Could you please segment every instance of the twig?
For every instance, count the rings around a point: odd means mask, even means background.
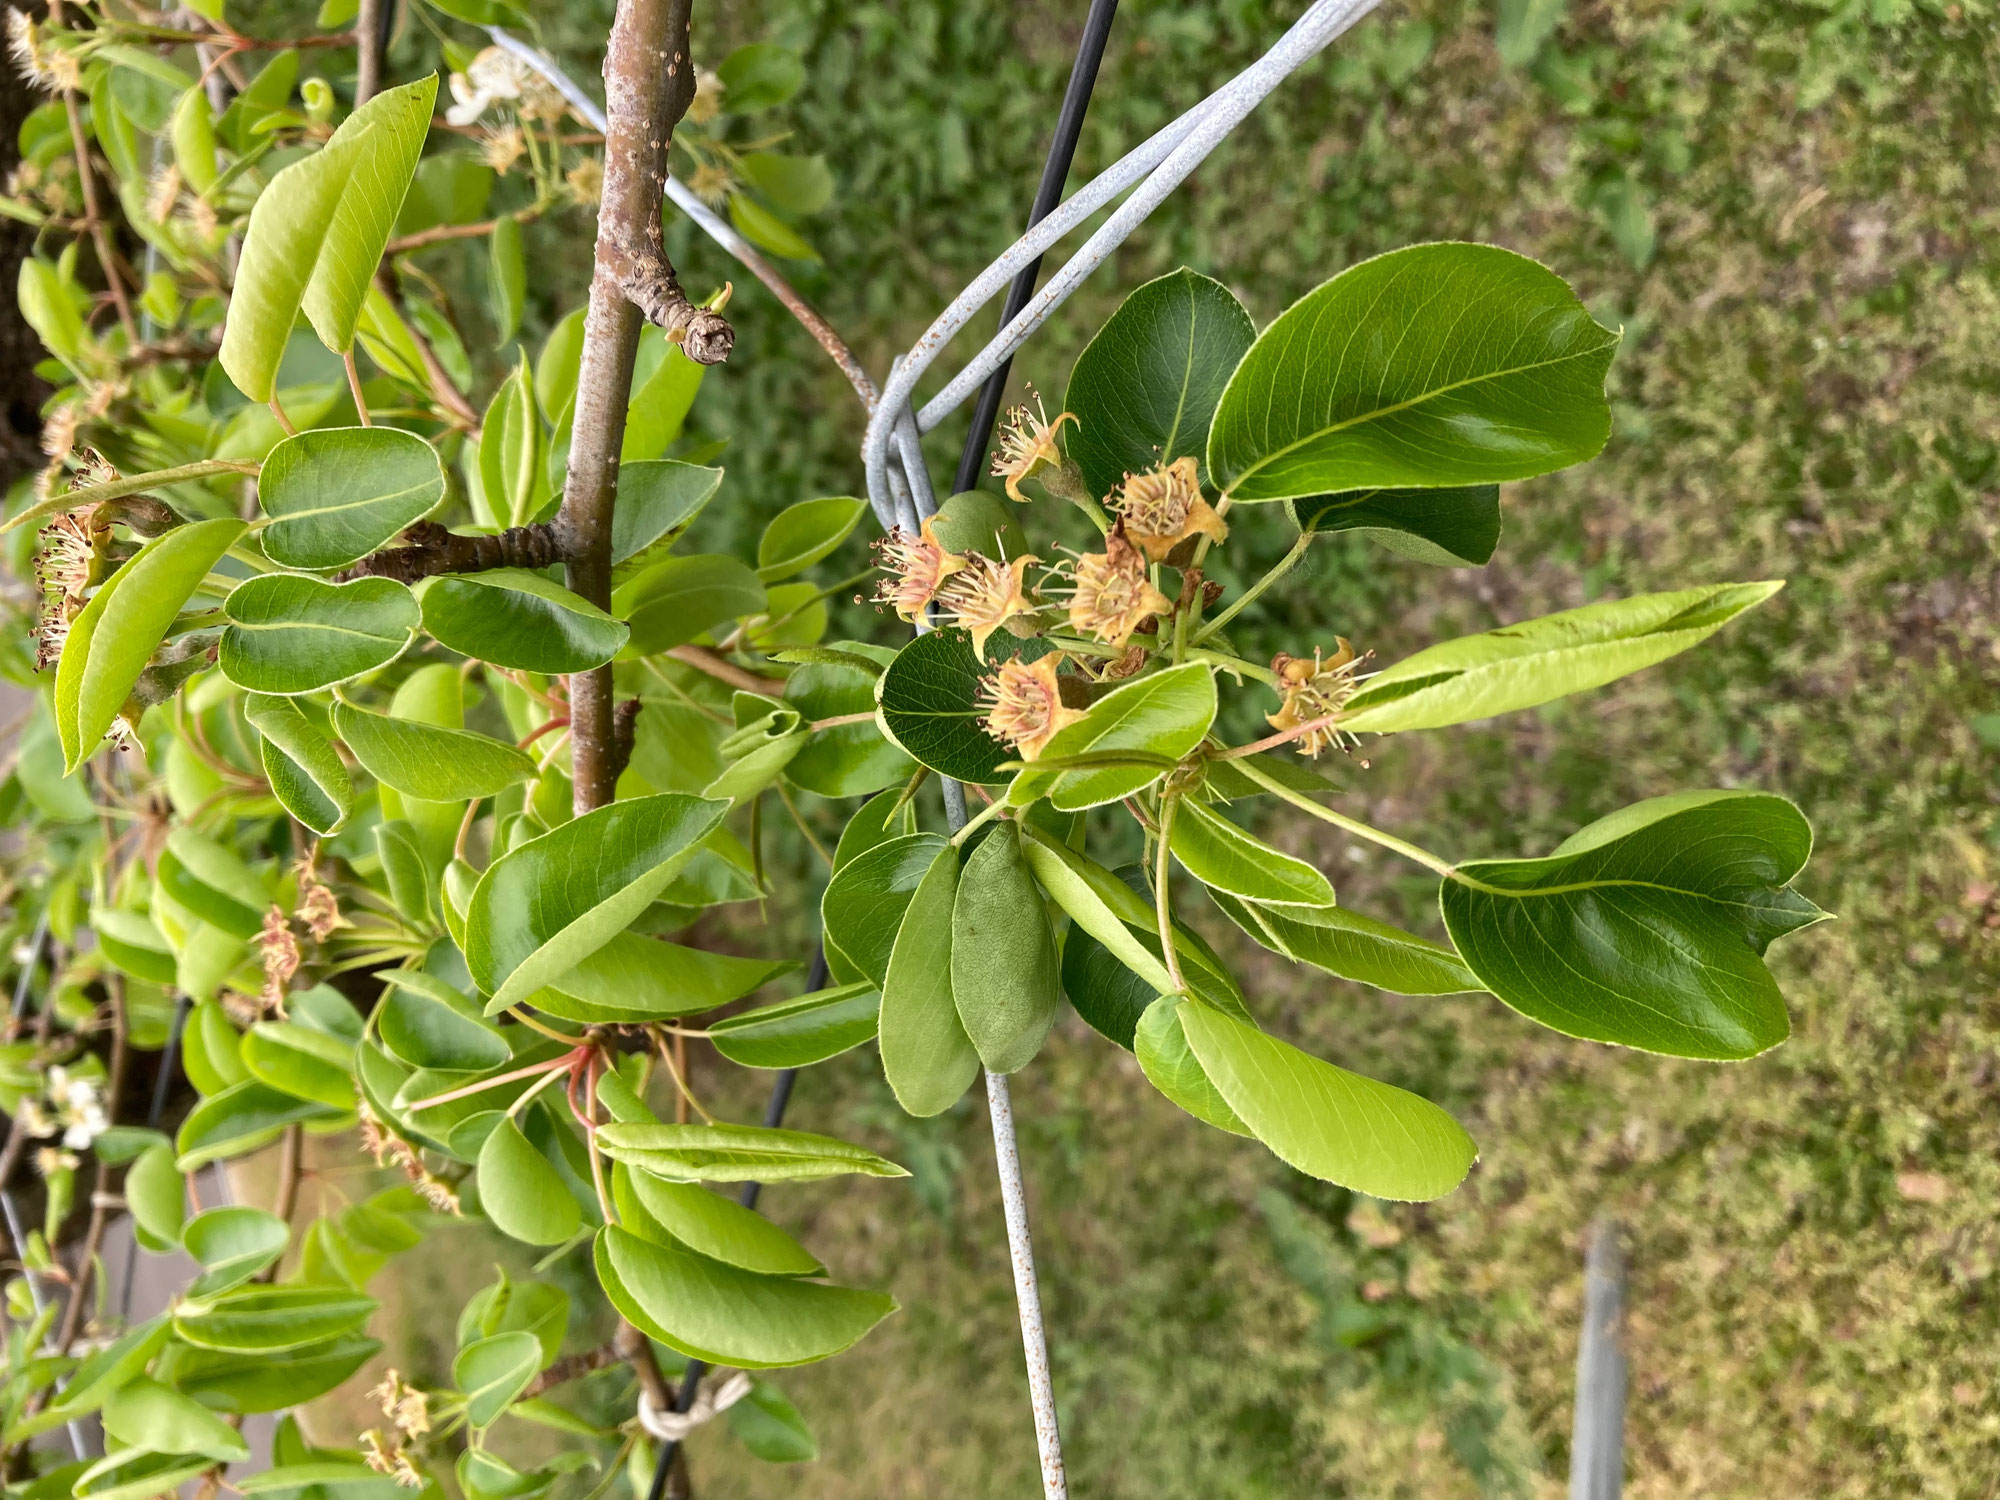
[[[713,651],[696,645],[686,644],[667,649],[664,654],[694,669],[747,692],[769,695],[782,692],[785,685],[782,680],[760,676],[730,662]]]
[[[382,549],[336,575],[341,582],[363,577],[387,577],[410,585],[433,575],[477,572],[506,567],[540,570],[562,560],[555,529],[547,523],[511,528],[493,535],[463,535],[433,521],[418,521],[403,532],[400,546]]]
[[[410,319],[405,312],[402,293],[385,262],[377,271],[376,283],[384,293],[393,312],[418,351],[435,399],[449,414],[454,424],[469,434],[477,432],[480,424],[478,416],[446,372],[430,340]]]
[[[111,244],[100,206],[98,190],[78,99],[74,90],[65,89],[63,98],[84,205],[86,223],[107,285],[129,345],[141,343],[139,331]]]
[[[122,1168],[111,1168],[99,1158],[94,1171],[90,1218],[57,1341],[57,1350],[67,1353],[81,1332],[115,1192]],[[129,1032],[123,976],[113,973],[106,976],[113,1032],[104,1098],[108,1115],[115,1121],[127,1070]]]
[[[516,213],[476,223],[455,225],[439,225],[390,240],[385,247],[385,256],[407,253],[438,244],[464,239],[480,238],[491,234],[506,218],[521,223],[531,222],[540,216],[540,208],[529,208]]]
[[[388,16],[389,0],[358,0],[354,37],[357,49],[357,64],[355,102],[357,108],[375,95],[379,89],[383,66],[384,42]]]
[[[537,1398],[554,1387],[583,1377],[621,1362],[621,1356],[613,1343],[607,1343],[563,1356],[545,1369],[526,1387],[519,1399],[525,1400]]]

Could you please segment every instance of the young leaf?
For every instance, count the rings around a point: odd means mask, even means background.
[[[489,405],[482,423],[477,457],[479,476],[487,507],[497,523],[504,526],[526,525],[539,507],[542,468],[542,432],[532,384],[532,376],[524,353],[517,368],[500,386]]]
[[[647,1238],[657,1238],[650,1228],[701,1254],[744,1269],[770,1275],[822,1275],[825,1268],[790,1235],[754,1211],[697,1184],[675,1182],[620,1167],[615,1177],[642,1213],[623,1215],[627,1227]]]
[[[174,1332],[185,1342],[207,1349],[253,1355],[297,1349],[358,1330],[379,1305],[372,1299],[347,1289],[295,1285],[291,1286],[241,1288],[212,1297],[182,1302],[173,1319]]]
[[[1239,901],[1221,892],[1210,892],[1219,907],[1253,940],[1294,960],[1311,964],[1333,974],[1400,994],[1424,995],[1472,992],[1484,987],[1458,957],[1449,949],[1345,908],[1270,907]]]
[[[244,1035],[241,1056],[253,1078],[279,1092],[323,1104],[336,1111],[353,1110],[356,1101],[352,1072],[353,1044],[291,1022],[259,1021]]]
[[[203,1268],[203,1274],[188,1287],[188,1296],[209,1297],[243,1283],[278,1259],[289,1241],[289,1227],[276,1215],[251,1206],[224,1206],[206,1210],[188,1222],[182,1236],[182,1246]]]
[[[708,1027],[710,1043],[725,1057],[743,1066],[765,1069],[798,1068],[825,1061],[877,1035],[881,993],[871,983],[864,981],[814,992],[711,1022]]]
[[[953,994],[953,916],[959,885],[959,851],[946,843],[938,849],[915,891],[896,932],[881,991],[881,1052],[885,1076],[903,1109],[914,1115],[927,1118],[952,1106],[978,1076],[980,1057],[962,1021]]]
[[[220,640],[219,664],[225,676],[251,693],[300,695],[347,680],[391,662],[406,648],[421,620],[417,602],[402,583],[382,578],[361,578],[346,584],[331,584],[310,577],[272,573],[239,584],[224,603],[229,622]]]
[[[1782,996],[1762,959],[1769,942],[1825,918],[1826,914],[1788,885],[1811,853],[1811,829],[1796,807],[1780,797],[1745,791],[1707,791],[1650,799],[1590,824],[1542,859],[1474,861],[1459,866],[1440,892],[1446,926],[1466,963],[1488,989],[1521,1013],[1565,1034],[1679,1056],[1729,1060],[1753,1056],[1784,1040],[1790,1028]]]
[[[1129,473],[1143,473],[1187,455],[1204,456],[1217,401],[1257,332],[1250,316],[1227,287],[1183,267],[1136,288],[1092,338],[1075,362],[1063,404],[1079,421],[1067,438],[1066,448],[1094,495],[1108,496]]]
[[[711,1010],[741,998],[798,967],[795,961],[753,959],[712,952],[622,931],[536,993],[531,1003],[546,1013],[589,1024],[638,1024]]]
[[[1191,1115],[1219,1129],[1254,1139],[1254,1134],[1230,1108],[1189,1047],[1179,1017],[1182,1010],[1198,1004],[1177,995],[1161,995],[1148,1006],[1136,1024],[1132,1047],[1146,1077],[1166,1098]]]
[[[809,1427],[791,1401],[767,1381],[756,1379],[747,1395],[730,1407],[727,1416],[732,1433],[759,1459],[772,1463],[808,1462],[818,1457],[819,1450]]]
[[[834,851],[833,870],[835,874],[860,854],[892,838],[905,837],[916,832],[914,802],[904,795],[904,788],[891,788],[873,797],[846,822]]]
[[[903,647],[875,684],[876,703],[884,732],[911,757],[943,775],[967,782],[990,784],[1007,778],[998,768],[1014,754],[986,732],[981,723],[987,711],[980,701],[982,681],[1000,665],[997,651],[993,663],[982,662],[973,651],[968,631],[952,627],[928,631]],[[1024,661],[1036,660],[1050,649],[1046,641],[1037,638],[1020,642],[1016,654]]]
[[[1042,895],[1022,855],[1020,837],[1012,825],[998,827],[976,846],[958,877],[952,911],[949,962],[951,995],[966,1033],[987,1070],[1003,1074],[1020,1070],[1038,1053],[1057,1017],[1060,1001],[1059,957]]]
[[[1022,807],[1045,795],[1059,811],[1076,811],[1121,799],[1156,782],[1202,742],[1213,722],[1217,705],[1213,674],[1201,663],[1189,663],[1126,682],[1093,704],[1083,719],[1070,724],[1051,737],[1037,759],[1051,766],[1032,765],[1019,773],[1008,792],[1009,804]],[[1138,764],[1106,764],[1068,770],[1052,768],[1067,757],[1130,755]]]
[[[501,1119],[486,1138],[477,1160],[480,1207],[502,1232],[525,1243],[542,1246],[563,1244],[582,1228],[582,1210],[553,1165],[530,1143],[512,1119]]]
[[[1309,863],[1270,847],[1215,811],[1199,803],[1183,800],[1176,809],[1170,842],[1174,857],[1209,889],[1264,903],[1303,907],[1332,907],[1336,897],[1325,875]]]
[[[452,1365],[452,1381],[466,1397],[466,1419],[473,1428],[487,1428],[523,1393],[541,1368],[543,1349],[535,1335],[525,1332],[503,1332],[475,1341],[459,1351]]]
[[[354,799],[350,774],[331,742],[290,698],[247,694],[242,705],[245,717],[260,735],[260,760],[274,795],[299,822],[319,835],[328,836],[339,831],[352,811]]]
[[[9,1437],[20,1440],[97,1409],[124,1384],[142,1373],[167,1343],[172,1334],[170,1318],[164,1314],[133,1327],[106,1346],[85,1357],[71,1374],[67,1384],[36,1417],[23,1417],[8,1426]]]
[[[803,571],[831,553],[852,531],[867,509],[867,502],[849,496],[800,501],[781,512],[768,526],[759,541],[757,577],[768,585]]]
[[[251,1454],[244,1437],[200,1403],[142,1374],[128,1381],[105,1402],[101,1417],[107,1438],[124,1449],[173,1454],[197,1453],[224,1463],[246,1460]]]
[[[251,1356],[179,1344],[170,1345],[162,1365],[171,1362],[170,1377],[182,1393],[199,1398],[207,1407],[231,1414],[250,1414],[284,1410],[314,1400],[342,1384],[382,1349],[378,1340],[348,1335],[281,1352],[264,1351]],[[268,1479],[279,1471],[268,1471],[259,1479]],[[254,1480],[242,1481],[246,1494]]]
[[[523,1000],[572,969],[622,931],[667,886],[725,812],[727,805],[673,793],[601,806],[509,851],[488,867],[473,895],[466,922],[466,961],[475,983],[489,996],[488,1015]]]
[[[505,568],[474,574],[432,577],[419,586],[423,627],[444,646],[463,655],[504,667],[552,675],[585,671],[609,661],[625,643],[630,629],[578,595],[530,571]]]
[[[131,977],[157,984],[173,984],[177,972],[173,950],[155,924],[143,914],[101,905],[91,911],[90,924],[97,937],[98,951],[115,967]]]
[[[836,872],[822,896],[822,925],[831,961],[836,957],[879,988],[883,982],[905,911],[945,841],[941,835],[925,833],[890,839],[852,858]]]
[[[1414,1094],[1337,1068],[1203,1004],[1190,1002],[1177,1010],[1184,1034],[1203,1071],[1232,1111],[1281,1159],[1304,1173],[1374,1197],[1406,1202],[1439,1198],[1459,1185],[1478,1153],[1473,1141],[1447,1112]]]
[[[1237,501],[1291,499],[1369,487],[1408,488],[1473,485],[1528,478],[1586,460],[1603,448],[1611,422],[1602,384],[1620,335],[1595,324],[1563,279],[1531,260],[1495,246],[1447,243],[1412,246],[1354,265],[1300,300],[1267,327],[1237,367],[1218,405],[1208,444],[1209,480]]]
[[[845,724],[817,731],[786,765],[785,779],[822,797],[840,798],[864,795],[906,782],[915,767],[910,758],[883,734],[872,718],[864,722]],[[858,658],[860,665],[815,660],[798,666],[787,676],[784,698],[809,722],[873,711],[875,679],[896,654],[888,649],[843,642],[839,654]]]
[[[526,270],[522,228],[518,219],[508,214],[496,220],[489,241],[488,283],[489,309],[493,316],[498,336],[503,343],[519,333],[526,292]]]
[[[269,879],[250,869],[231,849],[185,825],[171,831],[156,868],[160,889],[191,912],[235,937],[245,939],[257,936],[272,896]]]
[[[654,655],[692,640],[717,626],[764,610],[766,597],[763,585],[748,567],[730,556],[667,557],[616,588],[611,613],[629,622],[631,633],[626,654],[635,657]]]
[[[801,1364],[829,1357],[851,1346],[897,1307],[885,1294],[785,1277],[761,1276],[687,1250],[652,1244],[617,1227],[600,1230],[595,1252],[598,1277],[614,1307],[643,1331],[689,1357],[749,1369]]]
[[[1412,489],[1360,489],[1294,500],[1290,508],[1301,531],[1358,532],[1390,550],[1417,560],[1441,566],[1482,565],[1491,559],[1502,528],[1498,484],[1448,488]]]
[[[521,750],[481,734],[372,713],[336,700],[332,710],[334,728],[366,771],[384,785],[408,796],[435,802],[458,802],[492,795],[535,775],[535,761]]]
[[[179,526],[143,546],[104,583],[71,624],[56,671],[53,707],[67,775],[71,775],[92,753],[130,697],[146,665],[178,615],[209,572],[246,529],[240,521],[222,519]]]
[[[478,1005],[433,975],[412,969],[391,969],[381,974],[390,987],[377,1005],[376,1025],[383,1047],[415,1068],[484,1072],[499,1068],[509,1061],[512,1051],[502,1033],[481,1019]]]
[[[258,480],[259,503],[270,520],[260,535],[265,554],[287,567],[315,570],[342,568],[381,548],[436,507],[445,495],[445,477],[435,448],[414,434],[383,426],[307,430],[278,444],[266,458]]]
[[[254,402],[268,402],[275,393],[277,373],[297,315],[302,309],[325,345],[336,353],[351,350],[362,303],[407,192],[428,128],[438,81],[435,75],[380,93],[353,112],[319,151],[279,171],[256,200],[244,237],[219,358],[234,384]]]
[[[326,1105],[284,1093],[255,1080],[247,1080],[228,1087],[198,1103],[183,1122],[176,1137],[177,1167],[187,1173],[212,1161],[245,1154],[276,1140],[290,1124],[340,1119],[341,1112]]]
[[[672,460],[648,460],[620,465],[618,499],[612,522],[612,563],[621,564],[672,535],[677,536],[705,507],[721,484],[724,470]]]
[[[142,1152],[128,1170],[123,1193],[142,1247],[154,1253],[163,1253],[178,1246],[186,1214],[186,1182],[174,1164],[174,1153],[170,1145],[157,1144]]]
[[[822,1135],[749,1126],[618,1123],[599,1126],[596,1139],[604,1154],[637,1170],[677,1182],[802,1181],[854,1174],[882,1177],[908,1176],[904,1169],[864,1148]]]
[[[1348,703],[1342,729],[1385,733],[1441,727],[1533,707],[1568,694],[1588,690],[1660,662],[1704,640],[1742,612],[1774,596],[1782,581],[1704,586],[1589,605],[1429,647],[1370,678]]]

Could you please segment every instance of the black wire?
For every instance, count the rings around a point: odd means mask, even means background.
[[[1059,205],[1117,7],[1117,0],[1092,0],[1028,224],[1030,229]],[[992,373],[978,397],[955,479],[953,493],[975,489],[1011,369],[1011,356]],[[1033,297],[1043,260],[1039,256],[1012,281],[1003,305],[1001,327],[1010,322]]]

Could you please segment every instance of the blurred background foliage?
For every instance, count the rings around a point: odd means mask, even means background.
[[[1300,652],[1342,633],[1387,661],[1439,637],[1619,594],[1732,578],[1789,577],[1787,592],[1704,649],[1601,692],[1491,725],[1382,742],[1344,770],[1372,818],[1464,856],[1535,854],[1622,803],[1682,786],[1761,786],[1798,799],[1820,832],[1807,892],[1842,919],[1773,958],[1794,1007],[1794,1040],[1755,1062],[1719,1069],[1565,1041],[1480,996],[1408,1001],[1270,964],[1211,919],[1263,1017],[1313,1051],[1430,1094],[1463,1117],[1485,1155],[1459,1194],[1415,1209],[1353,1199],[1180,1115],[1073,1017],[1016,1086],[1074,1493],[1092,1498],[1557,1495],[1563,1492],[1585,1226],[1599,1212],[1628,1223],[1633,1259],[1629,1494],[1978,1495],[2000,1489],[2000,1109],[2000,561],[2000,37],[1993,0],[1419,0],[1387,6],[1256,112],[1016,362],[1055,405],[1074,354],[1126,289],[1182,263],[1226,280],[1262,321],[1347,263],[1426,238],[1491,239],[1552,264],[1625,339],[1612,379],[1618,425],[1602,459],[1508,492],[1501,552],[1485,571],[1446,573],[1336,540],[1255,610],[1245,642]],[[767,38],[804,54],[805,88],[778,119],[833,167],[835,196],[806,230],[821,259],[787,269],[878,373],[968,277],[1019,232],[1084,11],[1081,0],[747,0],[697,7],[697,61]],[[918,1173],[908,1210],[887,1219],[831,1186],[789,1191],[774,1211],[841,1252],[840,1274],[894,1289],[906,1311],[854,1353],[787,1383],[820,1437],[821,1461],[795,1470],[757,1465],[717,1426],[692,1445],[705,1493],[813,1497],[1022,1496],[1036,1468],[983,1110],[906,1120],[868,1058],[851,1055],[804,1080],[792,1122],[874,1140]],[[706,384],[692,421],[731,473],[702,545],[738,547],[785,503],[858,488],[859,411],[843,381],[774,301],[680,222],[669,241],[693,287],[736,279],[737,355]],[[1299,11],[1263,0],[1126,0],[1083,136],[1079,181],[1241,68]],[[1424,878],[1298,830],[1347,903],[1435,933]],[[581,301],[591,249],[575,214],[529,226],[529,342]],[[536,6],[545,41],[588,78],[609,22],[610,0]],[[482,252],[445,247],[429,261],[461,317],[483,317]],[[811,940],[807,913],[772,908],[763,926],[708,934],[749,951],[791,951]],[[408,1284],[406,1370],[446,1360],[451,1330],[427,1324],[432,1289]],[[1276,515],[1242,521],[1259,567],[1285,544]],[[399,77],[436,49],[412,27],[391,59]],[[933,435],[935,468],[949,474],[963,429]],[[887,625],[850,606],[850,633]]]

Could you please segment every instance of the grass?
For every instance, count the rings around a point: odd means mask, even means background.
[[[1355,546],[1329,545],[1247,620],[1247,640],[1299,651],[1342,632],[1387,661],[1442,636],[1623,593],[1735,578],[1789,578],[1779,598],[1690,655],[1604,691],[1490,725],[1382,743],[1346,774],[1371,817],[1457,856],[1532,854],[1623,803],[1681,787],[1755,785],[1795,797],[1819,830],[1803,889],[1841,917],[1772,950],[1795,1020],[1787,1045],[1741,1066],[1700,1066],[1570,1042],[1483,998],[1409,1001],[1286,970],[1238,942],[1228,949],[1264,1023],[1317,1052],[1446,1102],[1481,1141],[1482,1161],[1460,1193],[1424,1208],[1365,1203],[1290,1174],[1256,1146],[1205,1129],[1155,1096],[1127,1057],[1068,1023],[1016,1085],[1074,1494],[1087,1497],[1556,1495],[1563,1492],[1585,1226],[1602,1213],[1628,1225],[1633,1266],[1628,1486],[1633,1497],[1971,1495],[2000,1488],[1999,1255],[2000,924],[1995,751],[1971,732],[2000,683],[2000,144],[1993,3],[1575,3],[1531,69],[1499,64],[1490,10],[1425,0],[1370,22],[1261,109],[1025,353],[1016,372],[1058,393],[1073,355],[1125,288],[1183,262],[1227,280],[1261,319],[1354,259],[1425,238],[1497,240],[1557,267],[1625,338],[1613,375],[1615,438],[1596,463],[1509,491],[1501,554],[1482,572],[1436,572]],[[770,1207],[853,1278],[895,1289],[905,1311],[850,1355],[782,1379],[820,1435],[818,1464],[773,1470],[713,1429],[691,1445],[703,1493],[803,1497],[1025,1496],[1036,1468],[985,1123],[976,1099],[929,1125],[901,1118],[865,1054],[804,1079],[793,1121],[875,1140],[918,1169],[917,1183],[774,1193]],[[790,119],[835,166],[843,196],[811,229],[826,259],[799,281],[879,371],[967,276],[1018,231],[1082,7],[953,0],[829,6],[766,0],[714,18],[703,51],[766,31],[807,51],[810,81]],[[738,297],[739,355],[706,389],[696,420],[725,437],[737,510],[715,518],[715,543],[792,500],[856,487],[857,414],[840,379],[754,286]],[[1246,62],[1296,10],[1257,0],[1124,7],[1078,163],[1096,169]],[[1345,903],[1436,931],[1430,882],[1372,852],[1281,827],[1273,836],[1333,868]],[[1242,526],[1233,549],[1261,567],[1284,545],[1276,524]],[[684,245],[697,283],[729,274],[717,257]],[[601,35],[602,18],[578,6],[563,36]]]

